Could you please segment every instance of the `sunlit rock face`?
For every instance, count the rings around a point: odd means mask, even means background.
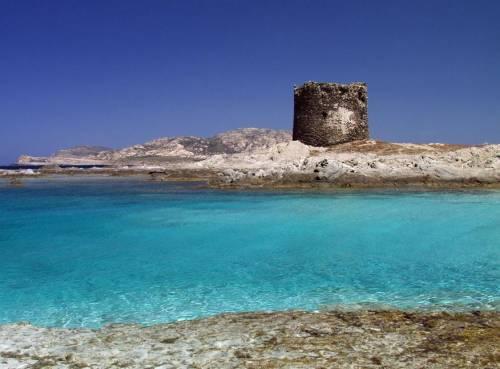
[[[39,157],[24,155],[17,160],[17,164],[37,164],[41,165],[54,164],[105,164],[109,165],[118,164],[127,164],[150,163],[154,164],[165,163],[166,159],[178,161],[195,161],[207,159],[215,155],[224,154],[230,155],[240,153],[249,153],[261,150],[269,150],[277,144],[288,142],[292,138],[289,131],[258,128],[243,128],[221,133],[211,137],[182,136],[176,137],[164,137],[140,144],[116,150],[108,149],[103,147],[81,146],[60,150],[51,156]]]
[[[293,140],[298,140],[308,145],[315,146],[327,146],[359,140],[369,139],[367,105],[367,84],[358,82],[350,84],[326,83],[308,82],[294,89],[294,117]]]

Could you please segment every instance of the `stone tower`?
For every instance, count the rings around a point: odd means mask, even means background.
[[[293,140],[298,140],[308,145],[315,146],[326,146],[369,138],[367,106],[367,85],[363,83],[342,84],[334,83],[326,83],[308,82],[294,89],[294,113]]]

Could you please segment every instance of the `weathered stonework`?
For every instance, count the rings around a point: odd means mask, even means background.
[[[294,117],[293,140],[298,140],[308,145],[315,146],[326,146],[369,138],[367,106],[367,85],[363,83],[342,84],[334,83],[326,83],[308,82],[294,89]]]

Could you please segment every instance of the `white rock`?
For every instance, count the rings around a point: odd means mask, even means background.
[[[287,161],[291,161],[302,160],[310,155],[310,147],[304,144],[299,141],[290,141],[288,142],[278,144],[271,148],[270,153],[270,159],[274,161],[281,161],[279,160]]]

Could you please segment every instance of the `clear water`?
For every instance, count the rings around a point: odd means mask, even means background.
[[[205,190],[189,184],[154,183],[135,180],[94,180],[79,182],[74,180],[30,181],[22,187],[9,187],[7,183],[0,184],[0,322],[29,321],[38,325],[95,327],[112,322],[139,322],[148,324],[192,318],[227,312],[264,310],[354,308],[362,307],[415,309],[500,310],[500,192],[322,192],[246,192]]]

